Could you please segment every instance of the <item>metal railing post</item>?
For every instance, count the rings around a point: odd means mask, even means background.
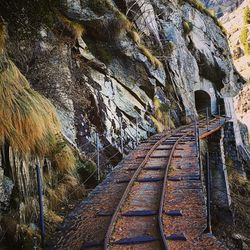
[[[138,119],[136,116],[136,146],[138,146]]]
[[[36,164],[37,183],[38,194],[39,198],[39,207],[40,211],[39,218],[40,229],[41,237],[41,245],[43,249],[45,245],[45,229],[44,218],[43,205],[42,194],[42,190],[41,177],[40,168],[39,164]]]
[[[197,129],[197,137],[198,143],[197,147],[198,155],[199,159],[198,157],[199,165],[199,174],[200,174],[199,176],[201,180],[202,178],[202,164],[201,155],[200,148],[201,150],[200,143],[200,135],[199,126],[199,122],[198,120]]]
[[[194,130],[195,135],[196,149],[196,153],[198,157],[198,144],[197,131],[197,121],[195,117],[194,125],[195,123]]]
[[[212,232],[211,227],[211,212],[210,208],[211,198],[211,191],[210,186],[211,180],[210,171],[209,154],[210,153],[206,152],[206,177],[207,175],[206,181],[207,197],[207,226],[206,231],[207,233],[211,233]]]
[[[207,106],[206,111],[206,118],[207,132],[209,129],[209,116],[208,118],[209,114],[208,113],[209,111]]]
[[[219,126],[221,123],[221,109],[219,104],[218,108],[219,122]]]
[[[96,133],[96,141],[97,157],[97,178],[99,184],[100,178],[100,150],[99,135],[97,131]]]
[[[171,115],[170,110],[168,110],[168,126],[170,131],[171,129],[171,122],[170,115],[170,113]]]
[[[123,142],[124,144],[123,139],[123,122],[122,124],[123,121],[121,116],[120,120],[120,124],[121,136],[120,140],[121,142],[121,149],[122,157],[124,152],[124,147]]]

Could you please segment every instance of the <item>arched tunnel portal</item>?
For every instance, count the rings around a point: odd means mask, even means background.
[[[210,108],[208,109],[211,110],[211,98],[209,94],[205,91],[201,90],[197,90],[196,92],[195,90],[195,106],[198,113],[202,112],[206,112],[206,108]]]
[[[208,108],[209,109],[209,113],[215,114],[224,115],[225,113],[224,99],[218,96],[216,96],[213,92],[209,93],[207,91],[203,90],[197,90],[194,92],[195,106],[197,113],[206,113],[206,109]]]

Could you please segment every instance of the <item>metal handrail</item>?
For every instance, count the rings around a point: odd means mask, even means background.
[[[207,228],[205,230],[206,233],[210,233],[212,232],[211,225],[211,210],[210,206],[211,202],[211,182],[210,165],[209,154],[210,153],[206,152],[206,183],[207,201]]]

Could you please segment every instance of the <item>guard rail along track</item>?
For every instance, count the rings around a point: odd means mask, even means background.
[[[123,249],[157,250],[164,249],[202,249],[208,245],[211,247],[206,249],[225,249],[215,239],[205,235],[204,232],[207,227],[207,219],[206,200],[200,160],[199,145],[199,138],[203,138],[220,129],[227,118],[220,116],[208,118],[208,117],[171,131],[166,132],[148,139],[147,142],[147,151],[146,155],[138,156],[143,160],[139,165],[127,170],[134,171],[132,177],[122,183],[128,183],[117,205],[114,207],[109,224],[106,228],[103,243],[97,239],[80,239],[84,241],[80,249],[110,249],[114,250]],[[70,243],[66,242],[66,248],[62,245],[58,249],[68,249]],[[114,181],[118,183],[119,179]]]
[[[186,240],[184,234],[171,234],[167,235],[163,223],[163,214],[167,214],[171,216],[177,216],[181,215],[181,210],[174,210],[164,211],[165,196],[167,195],[167,186],[169,169],[177,147],[183,141],[195,141],[195,131],[194,124],[178,128],[170,134],[163,135],[152,147],[130,180],[124,193],[113,215],[104,240],[104,249],[130,249],[133,244],[133,249],[168,249],[167,243],[167,239],[172,240],[182,241]],[[200,126],[205,126],[207,121],[204,120],[200,122]],[[195,180],[200,180],[200,172],[199,175],[194,177]],[[141,195],[144,195],[142,203],[140,201]],[[170,181],[176,181],[173,177]],[[139,248],[135,246],[139,243]],[[211,122],[216,120],[215,117]]]

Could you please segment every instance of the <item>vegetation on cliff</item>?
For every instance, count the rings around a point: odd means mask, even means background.
[[[243,47],[244,51],[244,52],[246,55],[250,55],[250,42],[248,40],[249,32],[248,28],[249,29],[248,25],[250,22],[250,10],[248,6],[246,7],[245,7],[243,15],[243,27],[241,29],[240,37],[240,41]]]
[[[2,230],[6,230],[6,239],[16,233],[24,234],[30,243],[35,231],[24,225],[36,212],[37,208],[36,193],[35,180],[29,180],[30,173],[35,164],[40,164],[44,182],[45,200],[45,212],[49,214],[53,213],[54,205],[64,200],[68,193],[72,192],[75,187],[79,185],[79,180],[76,169],[76,158],[77,154],[71,146],[65,141],[61,131],[60,123],[54,107],[49,100],[31,88],[29,82],[7,55],[5,51],[5,47],[7,34],[5,24],[1,21],[0,26],[0,132],[0,145],[2,149],[1,153],[2,155],[0,165],[4,170],[5,174],[15,183],[14,190],[16,194],[13,201],[20,210],[8,216],[13,216],[11,223],[12,227],[10,228],[7,214],[0,222]],[[84,188],[82,187],[78,189],[77,194],[82,196]],[[56,222],[59,218],[55,216]]]
[[[214,11],[205,7],[203,3],[199,0],[179,0],[179,3],[182,4],[183,2],[187,2],[188,3],[194,7],[198,10],[207,15],[211,17],[219,28],[220,28],[224,35],[228,34],[227,33],[225,29],[219,21],[217,17],[215,16]]]
[[[250,10],[249,6],[247,6],[244,8],[243,15],[243,23],[246,24],[250,24]]]
[[[34,90],[31,86],[45,95],[64,112],[64,104],[67,110],[62,116],[65,122],[64,129],[71,132],[70,122],[68,120],[72,119],[74,139],[79,149],[95,155],[91,128],[96,127],[102,138],[101,153],[109,150],[108,165],[105,171],[117,163],[117,159],[113,160],[119,153],[119,140],[122,133],[119,118],[129,121],[123,131],[130,135],[135,130],[134,121],[139,117],[142,121],[138,127],[139,135],[145,139],[147,132],[163,131],[180,123],[180,112],[191,107],[188,102],[184,103],[178,90],[183,89],[183,93],[191,93],[182,81],[189,79],[194,72],[192,67],[186,67],[200,61],[194,58],[190,64],[185,55],[196,54],[199,58],[199,50],[191,54],[184,41],[180,51],[178,40],[183,37],[187,42],[187,36],[197,25],[185,20],[182,23],[161,19],[155,15],[156,29],[159,22],[167,22],[172,29],[164,33],[159,27],[159,42],[149,31],[144,33],[143,29],[136,24],[135,18],[128,15],[111,0],[97,0],[75,1],[80,3],[76,8],[83,16],[81,18],[55,6],[58,1],[47,0],[37,1],[35,7],[32,0],[6,2],[4,13],[8,19],[12,36],[9,45],[9,58],[5,52],[5,26],[0,24],[0,97],[2,101],[0,108],[0,142],[7,150],[12,149],[16,155],[18,172],[20,184],[16,189],[14,194],[15,198],[13,207],[20,209],[12,221],[14,230],[7,234],[7,240],[16,233],[17,224],[24,231],[32,234],[30,225],[26,226],[20,225],[25,222],[35,221],[37,213],[36,182],[32,171],[28,172],[38,160],[43,171],[45,216],[48,235],[63,218],[57,213],[62,203],[68,204],[72,197],[83,197],[84,185],[79,183],[79,174],[83,182],[95,173],[95,162],[78,158],[78,152],[64,139],[54,106],[43,96]],[[13,179],[11,167],[3,164],[7,174]],[[177,62],[174,69],[170,67],[174,65],[172,61],[166,62],[173,55]],[[177,34],[177,40],[167,39],[171,32]],[[212,23],[211,19],[195,10],[198,15]],[[4,229],[8,227],[8,219],[2,223]],[[221,54],[214,45],[213,54]],[[131,142],[131,136],[124,141],[125,148],[127,141]],[[160,94],[156,96],[156,88],[161,89]],[[79,99],[88,99],[88,104],[84,103]],[[188,6],[190,13],[194,12],[193,8]],[[72,87],[78,90],[70,93]],[[184,33],[178,31],[183,26]],[[73,105],[68,109],[67,102]],[[179,81],[177,76],[184,75]],[[30,180],[25,179],[31,173]],[[88,14],[85,20],[84,11]],[[214,30],[219,33],[216,25]],[[211,43],[216,43],[209,37]],[[195,5],[205,13],[206,11]],[[211,58],[216,60],[211,54]]]

